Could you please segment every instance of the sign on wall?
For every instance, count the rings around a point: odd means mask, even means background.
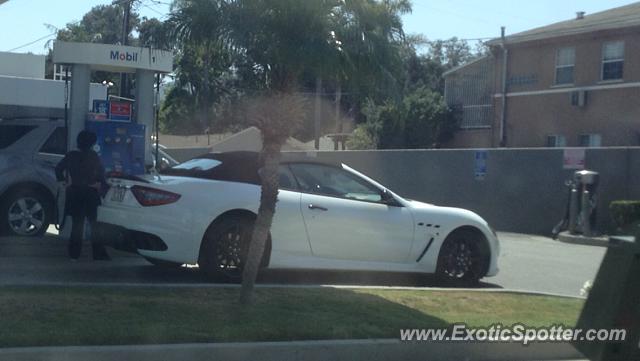
[[[585,148],[565,148],[563,158],[563,169],[585,169]]]
[[[477,150],[474,154],[475,161],[474,166],[474,172],[476,180],[484,180],[487,172],[487,166],[488,150]]]

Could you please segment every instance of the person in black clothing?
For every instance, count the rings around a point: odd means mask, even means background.
[[[77,260],[81,253],[84,230],[85,219],[89,220],[89,225],[93,228],[97,218],[97,209],[101,202],[100,189],[106,189],[105,171],[99,156],[92,149],[97,140],[96,134],[88,131],[81,131],[77,138],[77,146],[79,150],[69,151],[56,167],[55,171],[57,180],[66,184],[65,214],[72,216],[72,229],[68,249],[69,255],[72,260]],[[97,243],[92,236],[92,252],[94,260],[111,260],[102,244]]]

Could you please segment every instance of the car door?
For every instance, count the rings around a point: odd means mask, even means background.
[[[272,253],[270,265],[275,266],[279,266],[291,256],[311,257],[311,249],[306,230],[300,209],[300,201],[301,195],[297,187],[297,183],[287,166],[281,165],[278,172],[279,180],[279,189],[278,200],[276,204],[276,210],[271,228],[272,244]]]
[[[376,262],[406,262],[414,238],[414,224],[411,212],[400,204],[392,205],[383,202],[382,191],[362,178],[341,168],[326,165],[310,163],[290,163],[289,167],[297,180],[301,193],[301,209],[309,238],[313,254],[318,257]]]

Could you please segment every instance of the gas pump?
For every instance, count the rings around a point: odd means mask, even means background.
[[[144,151],[145,145],[144,137],[145,133],[145,125],[134,123],[130,123],[114,121],[86,121],[85,129],[95,132],[98,140],[94,149],[101,159],[103,163],[107,175],[112,174],[141,175],[145,173]]]
[[[569,233],[574,235],[581,234],[587,237],[595,236],[596,222],[597,189],[599,181],[599,173],[588,170],[583,170],[574,172],[573,180],[565,182],[569,189],[569,194],[565,218],[553,229],[552,233],[554,238],[564,229],[568,228]]]
[[[572,235],[581,233],[585,236],[592,236],[595,228],[596,216],[597,193],[596,192],[599,180],[599,175],[597,172],[586,170],[574,172],[574,180],[570,198],[569,211],[569,231]]]

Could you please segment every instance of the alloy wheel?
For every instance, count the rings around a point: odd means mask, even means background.
[[[462,279],[468,277],[472,274],[476,273],[479,262],[479,254],[477,244],[465,238],[459,238],[446,243],[443,255],[443,272],[449,277],[455,279]]]
[[[215,243],[215,256],[216,268],[225,275],[232,277],[237,277],[240,275],[248,249],[247,244],[247,231],[240,225],[236,224],[228,228],[223,232]]]
[[[37,199],[30,197],[22,197],[14,201],[9,207],[7,215],[8,215],[8,223],[14,233],[21,236],[30,236],[38,233],[44,225],[46,217],[45,210],[42,204]]]

